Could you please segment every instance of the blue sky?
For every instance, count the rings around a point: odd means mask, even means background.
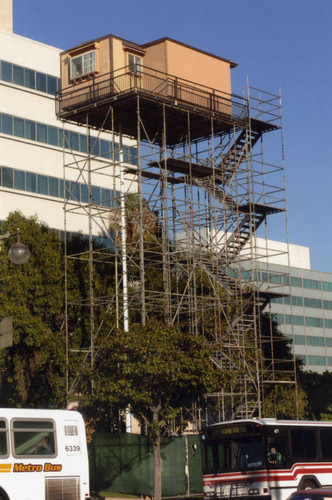
[[[287,194],[290,242],[310,247],[312,269],[332,272],[332,222],[331,184],[332,108],[331,100],[332,80],[332,0],[98,0],[14,0],[14,32],[21,35],[64,49],[85,41],[111,33],[138,43],[144,43],[165,36],[171,37],[238,63],[238,67],[232,71],[233,92],[240,94],[248,76],[252,86],[274,93],[282,92]],[[280,237],[271,231],[269,237]]]

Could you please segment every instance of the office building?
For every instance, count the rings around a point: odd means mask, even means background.
[[[285,335],[293,340],[293,348],[296,355],[304,361],[304,370],[322,372],[326,370],[332,370],[332,273],[312,270],[310,266],[309,248],[293,245],[289,245],[289,266],[287,261],[282,262],[278,259],[280,263],[269,263],[268,270],[261,264],[261,273],[268,273],[269,281],[277,285],[284,296],[271,299],[270,310],[279,324],[280,329]]]
[[[88,187],[83,175],[79,181],[76,174],[68,169],[64,180],[64,156],[68,156],[83,172],[86,167],[86,155],[88,148],[87,134],[84,126],[80,127],[67,123],[63,125],[55,116],[55,93],[59,89],[60,63],[60,49],[17,35],[12,32],[12,0],[1,0],[0,5],[0,162],[0,189],[1,195],[0,220],[4,220],[11,211],[19,210],[26,216],[38,215],[38,219],[59,232],[64,230],[64,195],[68,203],[77,201],[88,204]],[[107,209],[113,206],[114,192],[119,187],[115,184],[109,185],[109,179],[95,167],[91,180],[91,195],[96,208],[105,211],[105,217],[93,225],[93,231],[96,236],[102,236],[108,227]],[[110,142],[108,136],[97,132],[90,135],[90,147],[94,164],[102,163],[103,157],[110,156]],[[88,217],[77,213],[67,217],[66,228],[68,232],[81,232],[88,235]],[[124,161],[135,164],[136,146],[127,139],[123,146]]]

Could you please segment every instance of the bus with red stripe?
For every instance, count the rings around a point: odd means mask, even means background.
[[[285,500],[293,491],[304,490],[324,486],[332,486],[332,422],[292,421],[269,419],[250,419],[246,420],[237,420],[219,423],[207,427],[201,434],[203,478],[203,492],[205,500],[248,498],[256,500]]]

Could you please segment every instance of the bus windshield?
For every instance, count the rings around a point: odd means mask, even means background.
[[[205,473],[213,473],[240,470],[256,469],[262,467],[264,460],[264,450],[261,435],[246,437],[233,437],[226,439],[205,442],[205,455],[204,463]]]

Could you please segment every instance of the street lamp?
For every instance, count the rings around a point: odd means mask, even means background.
[[[12,236],[17,235],[17,241],[9,250],[8,254],[10,261],[16,265],[21,265],[26,263],[30,256],[30,252],[27,246],[20,241],[20,231],[19,229],[14,233],[7,233],[3,235],[0,235],[0,241],[8,238]]]

